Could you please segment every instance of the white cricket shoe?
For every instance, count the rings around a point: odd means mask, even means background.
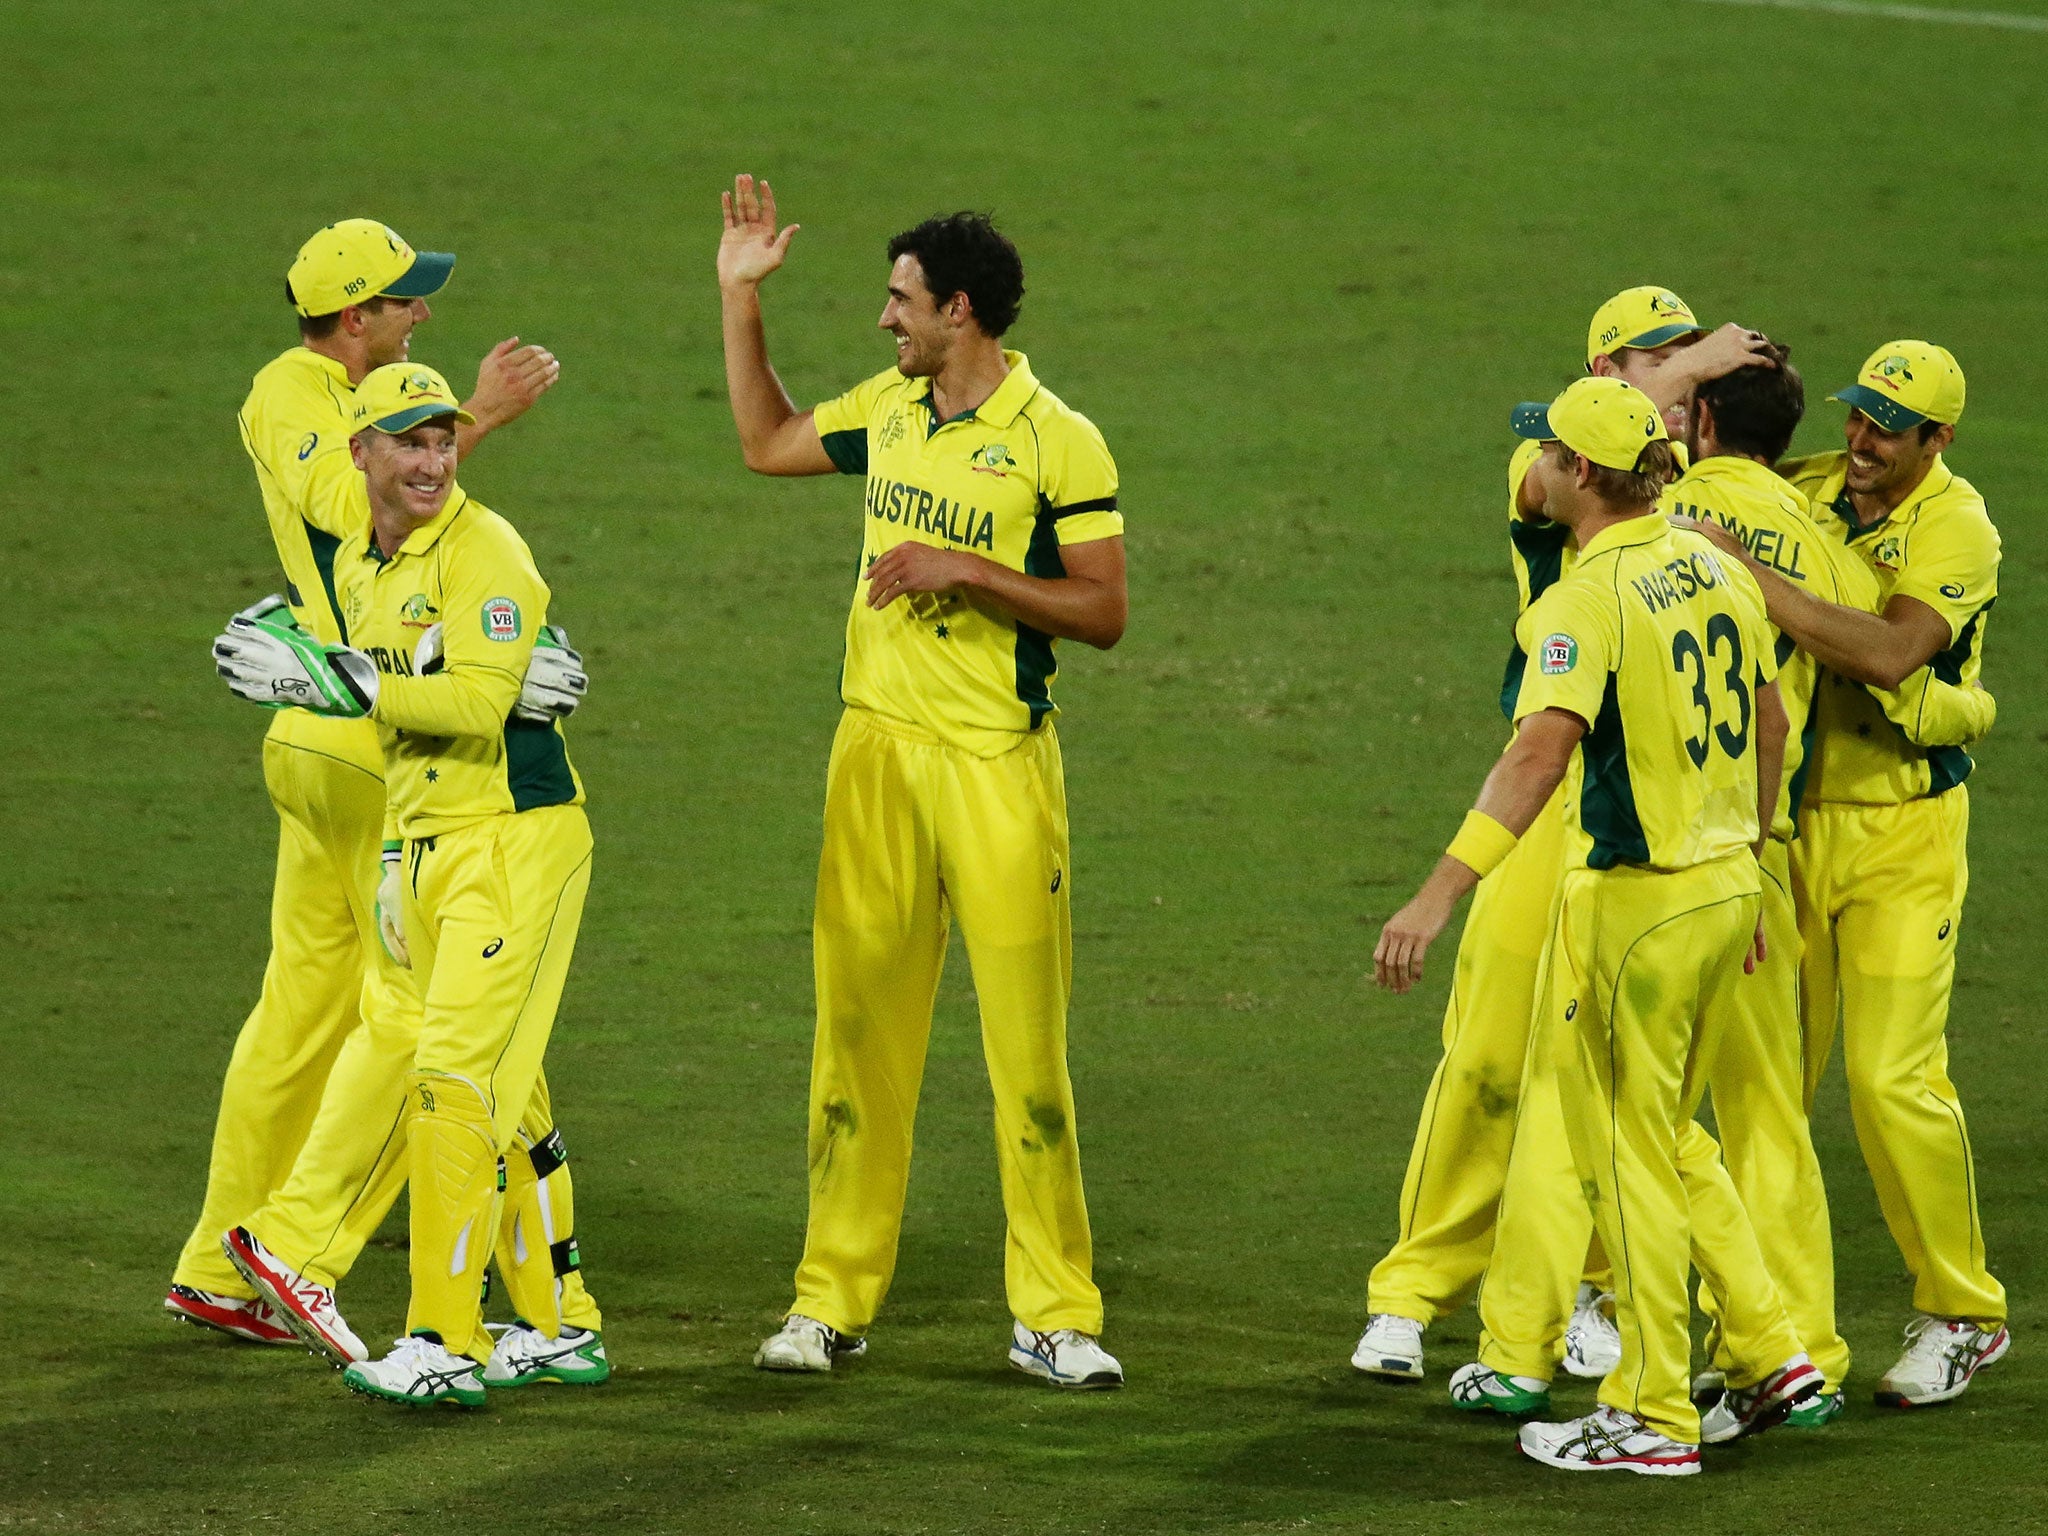
[[[786,1372],[830,1372],[835,1358],[859,1356],[866,1351],[866,1338],[850,1339],[823,1323],[803,1315],[792,1313],[785,1320],[780,1330],[762,1343],[755,1354],[753,1363],[758,1369]]]
[[[1475,1361],[1458,1368],[1451,1377],[1448,1386],[1453,1405],[1461,1410],[1473,1412],[1489,1411],[1507,1417],[1525,1420],[1549,1413],[1551,1406],[1549,1382],[1534,1378],[1508,1375]]]
[[[352,1363],[343,1371],[343,1382],[352,1392],[420,1407],[444,1402],[461,1407],[482,1407],[487,1398],[478,1363],[467,1356],[454,1354],[433,1339],[411,1335],[395,1340],[392,1352],[382,1360]]]
[[[1422,1344],[1424,1325],[1418,1321],[1391,1313],[1371,1314],[1351,1358],[1351,1363],[1358,1371],[1394,1379],[1420,1379],[1424,1376]]]
[[[174,1319],[215,1330],[233,1337],[260,1344],[291,1345],[298,1341],[269,1304],[258,1298],[232,1297],[174,1283],[164,1296],[163,1307]]]
[[[232,1264],[272,1307],[278,1318],[308,1348],[330,1360],[337,1368],[369,1359],[367,1348],[349,1327],[337,1309],[332,1290],[309,1279],[286,1265],[245,1227],[237,1226],[222,1237],[222,1249]]]
[[[605,1382],[612,1373],[600,1332],[565,1326],[555,1339],[524,1323],[486,1325],[496,1337],[495,1347],[482,1375],[487,1388],[511,1388],[540,1383],[595,1385]]]
[[[1741,1389],[1724,1387],[1701,1414],[1702,1443],[1720,1444],[1763,1432],[1783,1422],[1794,1406],[1818,1394],[1824,1378],[1803,1351],[1753,1386]]]
[[[1697,1474],[1701,1469],[1700,1447],[1670,1439],[1648,1428],[1638,1417],[1604,1405],[1588,1416],[1564,1423],[1528,1423],[1519,1430],[1517,1444],[1522,1453],[1549,1466],[1571,1471],[1626,1471],[1644,1475],[1677,1476]]]
[[[1920,1314],[1905,1328],[1906,1351],[1880,1381],[1874,1400],[1881,1407],[1918,1407],[1949,1401],[1966,1389],[1978,1371],[2001,1360],[2010,1348],[2010,1334],[2003,1324],[1987,1330],[1967,1320],[1944,1319]]]
[[[1608,1309],[1615,1303],[1613,1293],[1598,1291],[1594,1286],[1582,1282],[1578,1289],[1573,1315],[1567,1325],[1562,1363],[1567,1373],[1580,1378],[1602,1379],[1617,1367],[1621,1360],[1622,1344],[1618,1328]]]
[[[1029,1329],[1020,1321],[1014,1321],[1008,1362],[1016,1369],[1041,1378],[1058,1387],[1081,1390],[1101,1390],[1121,1388],[1125,1383],[1122,1368],[1116,1358],[1104,1351],[1095,1337],[1073,1329],[1060,1329],[1044,1334]]]

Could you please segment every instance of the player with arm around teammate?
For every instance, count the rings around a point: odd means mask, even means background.
[[[1689,1398],[1689,1213],[1679,1160],[1701,1090],[1718,1004],[1753,960],[1760,919],[1754,844],[1775,797],[1784,726],[1760,599],[1699,537],[1671,529],[1654,511],[1671,459],[1662,418],[1646,396],[1619,381],[1590,379],[1517,421],[1517,430],[1548,445],[1535,467],[1551,518],[1572,530],[1576,567],[1524,615],[1517,631],[1531,657],[1517,700],[1518,731],[1448,853],[1415,899],[1385,925],[1374,959],[1381,984],[1406,991],[1462,895],[1504,858],[1556,789],[1575,754],[1584,760],[1572,860],[1559,902],[1547,1006],[1563,1024],[1571,1063],[1558,1074],[1569,1136],[1613,1268],[1622,1360],[1603,1382],[1600,1410],[1570,1424],[1526,1424],[1518,1440],[1524,1453],[1559,1468],[1681,1475],[1699,1471],[1700,1419]],[[1745,1401],[1759,1422],[1820,1384],[1780,1310],[1775,1338],[1761,1339]]]
[[[466,414],[433,370],[402,363],[372,372],[359,388],[352,458],[365,477],[369,516],[336,553],[336,593],[352,645],[324,646],[240,619],[216,650],[231,674],[292,677],[340,709],[350,703],[377,723],[387,776],[386,841],[398,845],[403,934],[423,1009],[410,1075],[407,1144],[413,1287],[406,1333],[385,1359],[349,1365],[343,1379],[352,1390],[398,1402],[480,1405],[486,1396],[480,1283],[498,1228],[505,1158],[538,1087],[540,1066],[570,962],[590,875],[591,835],[558,721],[525,722],[514,711],[550,595],[516,531],[456,485],[457,430]],[[421,603],[438,612],[444,630],[438,666],[416,666]],[[603,1365],[602,1345],[592,1337],[590,1366]]]
[[[1549,915],[1565,860],[1563,790],[1534,819],[1513,852],[1478,888],[1463,932],[1442,1026],[1443,1054],[1424,1099],[1399,1200],[1399,1236],[1369,1275],[1367,1324],[1355,1347],[1351,1364],[1364,1373],[1399,1379],[1422,1377],[1424,1328],[1460,1307],[1488,1273],[1480,1308],[1502,1350],[1497,1362],[1509,1373],[1549,1371],[1561,1345],[1568,1370],[1601,1376],[1618,1356],[1619,1344],[1596,1285],[1578,1285],[1587,1254],[1565,1254],[1540,1200],[1517,1199],[1516,1184],[1553,1175],[1577,1185],[1546,1055],[1530,1048],[1541,961],[1550,939]],[[1670,431],[1683,433],[1686,400],[1695,383],[1740,366],[1755,355],[1759,335],[1731,323],[1710,334],[1677,294],[1649,284],[1619,292],[1600,306],[1587,328],[1587,374],[1636,384],[1662,408]],[[1530,471],[1541,445],[1523,442],[1508,465],[1507,522],[1520,613],[1568,570],[1574,557],[1568,530],[1550,521]],[[1557,1255],[1558,1277],[1548,1266],[1496,1278],[1487,1269],[1500,1249],[1532,1259]],[[1509,720],[1527,658],[1512,644],[1500,697]],[[1550,1294],[1554,1282],[1579,1289],[1579,1306],[1553,1327]]]
[[[295,1207],[313,1296],[326,1293],[373,1231],[376,1219],[357,1198],[361,1155],[314,1133],[324,1094],[337,1102],[332,1116],[348,1127],[383,1126],[390,1085],[358,1020],[404,1017],[408,980],[377,943],[376,890],[383,803],[382,766],[373,728],[361,720],[325,716],[297,707],[278,710],[265,736],[263,776],[281,825],[271,913],[271,949],[260,999],[241,1028],[223,1083],[202,1209],[177,1263],[164,1306],[174,1317],[265,1342],[290,1342],[298,1319],[267,1304],[223,1249],[223,1236],[275,1200],[295,1168],[323,1189]],[[285,281],[285,295],[298,317],[299,342],[258,371],[237,419],[241,438],[254,466],[294,620],[322,642],[342,639],[331,583],[334,551],[363,513],[362,479],[349,459],[353,386],[374,368],[406,358],[413,329],[432,316],[428,301],[448,280],[455,256],[416,250],[374,219],[347,219],[319,230],[300,247]],[[481,368],[458,448],[464,453],[531,406],[558,375],[553,355],[514,338],[496,346]],[[332,1338],[350,1338],[336,1312]]]
[[[978,214],[932,219],[894,238],[882,326],[896,340],[896,366],[809,412],[798,412],[767,361],[758,287],[782,262],[796,226],[777,231],[772,191],[742,175],[727,198],[718,264],[729,392],[746,465],[763,474],[865,476],[865,531],[842,665],[843,713],[828,769],[814,936],[818,1013],[810,1103],[810,1209],[790,1314],[754,1359],[764,1370],[819,1371],[860,1350],[892,1277],[909,1167],[911,1128],[950,914],[960,920],[980,1002],[1008,1230],[1005,1270],[1013,1321],[1009,1362],[1061,1388],[1117,1388],[1123,1369],[1097,1342],[1102,1327],[1064,1046],[1071,975],[1071,876],[1063,777],[1050,697],[1057,637],[1109,648],[1122,636],[1127,606],[1116,469],[1096,428],[1037,382],[1025,357],[1000,345],[1023,297],[1023,267],[1012,244]]]
[[[1944,347],[1903,339],[1878,348],[1838,399],[1849,405],[1845,451],[1785,466],[1825,529],[1868,569],[1878,588],[1878,610],[1823,600],[1743,550],[1777,625],[1825,668],[1816,701],[1817,733],[1791,868],[1805,949],[1800,978],[1809,1044],[1809,1098],[1839,1019],[1854,1125],[1885,1219],[1915,1282],[1905,1350],[1878,1383],[1880,1406],[1915,1407],[1951,1400],[2010,1349],[2004,1289],[1987,1267],[1970,1144],[1959,1096],[1948,1074],[1946,1026],[1966,884],[1970,757],[1959,745],[1927,745],[1897,728],[1874,690],[1898,689],[1923,668],[1966,689],[1979,681],[1987,619],[1998,593],[2000,541],[1980,495],[1944,461],[1966,400],[1963,371]]]

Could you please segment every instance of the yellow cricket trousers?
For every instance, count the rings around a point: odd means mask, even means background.
[[[1923,1313],[1995,1324],[2006,1316],[2005,1290],[1987,1269],[1970,1144],[1960,1099],[1948,1075],[1946,1028],[1959,925],[1967,887],[1968,794],[1960,785],[1940,795],[1897,805],[1812,804],[1803,811],[1791,869],[1805,951],[1801,974],[1807,1042],[1806,1089],[1809,1106],[1840,1024],[1853,1121],[1888,1226],[1914,1281],[1913,1305]]]
[[[1564,1017],[1573,1000],[1571,972],[1558,967],[1554,953],[1546,968],[1546,999],[1534,1029],[1492,1256],[1479,1297],[1479,1362],[1501,1373],[1549,1381],[1559,1360],[1594,1225],[1566,1120],[1560,1078],[1581,1072],[1574,1022]],[[1735,1386],[1752,1385],[1799,1349],[1752,1224],[1712,1136],[1689,1115],[1678,1132],[1673,1153],[1690,1220],[1690,1259],[1702,1277],[1701,1296],[1720,1323],[1721,1367]]]
[[[1622,1360],[1601,1385],[1600,1399],[1677,1442],[1699,1443],[1699,1420],[1690,1398],[1689,1268],[1695,1214],[1680,1163],[1688,1145],[1712,1142],[1690,1117],[1701,1096],[1760,911],[1759,876],[1747,851],[1681,872],[1573,870],[1565,878],[1553,966],[1573,1060],[1560,1071],[1560,1092],[1579,1176],[1592,1200],[1594,1221],[1612,1265]],[[1779,1305],[1779,1337],[1762,1351],[1774,1366],[1801,1348]],[[1755,1282],[1778,1305],[1767,1271]]]
[[[1459,946],[1442,1029],[1443,1053],[1425,1097],[1401,1190],[1398,1240],[1369,1275],[1368,1312],[1401,1315],[1426,1324],[1457,1311],[1479,1283],[1495,1244],[1496,1218],[1513,1143],[1542,965],[1564,861],[1566,788],[1560,787],[1501,865],[1478,883]],[[1561,1122],[1551,1114],[1558,1157],[1569,1162]],[[1572,1262],[1574,1286],[1585,1254],[1584,1243]]]
[[[852,1336],[864,1334],[876,1316],[893,1274],[911,1156],[914,1119],[950,916],[959,917],[979,1002],[985,1055],[994,1097],[997,1157],[1007,1224],[1005,1284],[1012,1312],[1030,1329],[1101,1332],[1102,1302],[1095,1284],[1066,1055],[1067,1008],[1071,981],[1070,869],[1063,777],[1058,740],[1049,721],[995,759],[974,756],[913,725],[863,709],[848,709],[836,733],[829,766],[814,927],[817,1016],[809,1110],[809,1220],[792,1309]]]
[[[1708,1079],[1724,1159],[1791,1322],[1830,1391],[1838,1389],[1848,1373],[1851,1352],[1837,1330],[1830,1217],[1823,1179],[1808,1127],[1798,983],[1801,942],[1792,893],[1788,844],[1772,839],[1761,859],[1763,915],[1768,954],[1757,970],[1732,989],[1732,1005]],[[1709,1331],[1714,1365],[1731,1371],[1734,1359],[1716,1333]],[[1711,1320],[1719,1314],[1712,1288],[1701,1286],[1699,1301]]]
[[[488,1353],[480,1317],[482,1272],[499,1235],[505,1154],[535,1100],[543,1057],[570,964],[589,882],[592,841],[582,807],[554,806],[486,819],[406,845],[406,931],[422,1002],[408,1132],[412,1292],[407,1331],[437,1335],[449,1348]]]
[[[221,1252],[220,1239],[229,1228],[247,1220],[285,1181],[312,1126],[330,1071],[362,1014],[366,954],[379,955],[374,908],[384,802],[381,748],[372,722],[332,720],[291,708],[276,713],[263,745],[264,780],[281,825],[271,908],[271,946],[260,998],[240,1029],[223,1083],[202,1210],[178,1260],[173,1282],[229,1296],[254,1294]]]

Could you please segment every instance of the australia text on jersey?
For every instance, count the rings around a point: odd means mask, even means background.
[[[995,551],[994,515],[959,501],[951,501],[901,481],[885,481],[877,477],[867,481],[866,504],[869,516],[932,534],[965,548]]]

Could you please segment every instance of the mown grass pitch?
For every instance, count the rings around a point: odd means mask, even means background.
[[[970,1532],[1455,1531],[2021,1531],[2043,1528],[2042,1079],[2043,552],[2034,524],[2048,435],[2039,317],[2048,39],[2031,33],[1697,3],[1187,5],[891,10],[767,3],[463,8],[341,16],[329,7],[85,3],[1,13],[0,588],[15,626],[10,658],[0,1275],[0,1528],[42,1531]],[[1472,1346],[1470,1314],[1431,1334],[1432,1380],[1413,1391],[1366,1383],[1346,1366],[1434,1048],[1445,970],[1405,1002],[1368,989],[1371,936],[1447,838],[1503,733],[1491,704],[1512,601],[1499,527],[1506,408],[1570,376],[1594,305],[1639,280],[1789,340],[1812,385],[1811,447],[1840,422],[1821,397],[1887,336],[1926,334],[1963,359],[1972,398],[1953,462],[1988,495],[2007,548],[1987,672],[2003,710],[1974,782],[1974,872],[1951,1045],[1977,1148],[1990,1253],[2015,1302],[2013,1355],[1954,1408],[1890,1417],[1866,1405],[1909,1303],[1833,1082],[1820,1109],[1856,1395],[1836,1428],[1729,1450],[1688,1485],[1562,1478],[1520,1462],[1505,1430],[1451,1411],[1441,1382]],[[549,1068],[578,1167],[579,1227],[620,1373],[602,1392],[532,1392],[468,1417],[383,1412],[298,1355],[241,1348],[169,1326],[156,1305],[198,1200],[220,1069],[261,970],[273,828],[258,774],[259,719],[224,695],[204,656],[221,618],[278,582],[231,417],[251,372],[292,337],[276,278],[310,228],[360,211],[463,258],[414,354],[464,382],[487,345],[515,330],[565,359],[559,391],[476,458],[464,481],[525,531],[598,681],[571,734],[600,842],[592,906]],[[1129,1391],[1072,1399],[1005,1368],[999,1213],[969,979],[957,954],[939,1008],[899,1280],[868,1357],[829,1379],[766,1378],[746,1362],[786,1301],[802,1223],[810,880],[860,495],[850,483],[770,484],[740,470],[724,401],[711,266],[719,188],[739,169],[769,175],[803,234],[767,296],[775,360],[806,403],[875,370],[886,236],[934,209],[993,207],[1024,249],[1031,293],[1015,336],[1044,380],[1103,427],[1124,474],[1134,620],[1117,652],[1067,651],[1060,687],[1079,880],[1074,1065],[1101,1276]],[[405,1277],[397,1224],[342,1293],[366,1337],[398,1328]]]

